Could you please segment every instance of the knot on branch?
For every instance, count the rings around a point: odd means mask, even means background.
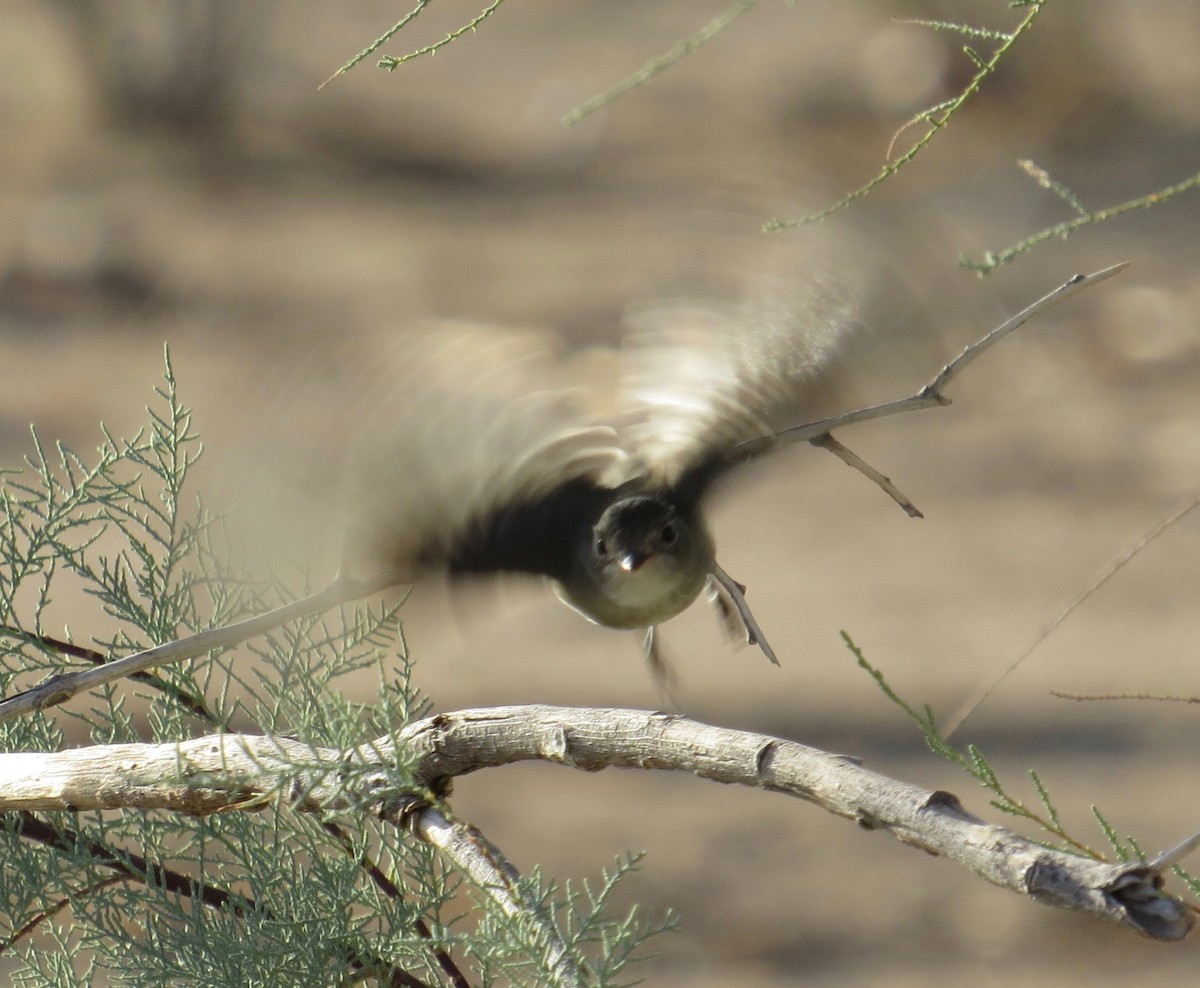
[[[1196,923],[1196,910],[1162,891],[1163,878],[1160,872],[1148,867],[1136,867],[1122,874],[1104,890],[1124,911],[1130,923],[1144,935],[1156,940],[1177,941],[1185,938]]]

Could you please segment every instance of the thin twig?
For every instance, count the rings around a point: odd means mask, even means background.
[[[432,55],[464,35],[474,31],[482,22],[493,14],[504,0],[493,0],[490,4],[478,15],[458,28],[448,33],[440,40],[434,43],[417,49],[402,56],[382,56],[377,63],[378,67],[392,72],[401,65],[424,55]]]
[[[417,0],[416,6],[403,18],[371,43],[368,47],[357,54],[319,85],[318,90],[323,89],[336,78],[344,74],[375,52],[421,13],[431,0]]]
[[[663,54],[651,60],[635,73],[601,93],[579,104],[564,115],[561,122],[565,126],[571,126],[635,88],[644,84],[700,47],[727,27],[740,16],[756,6],[758,0],[738,0],[730,8],[692,36],[680,42]]]
[[[903,509],[909,517],[924,518],[923,514],[910,499],[897,488],[890,478],[881,473],[848,448],[829,433],[808,441],[813,445],[831,452],[848,465],[862,473],[876,484]]]
[[[1139,554],[1147,546],[1193,511],[1200,503],[1199,493],[1157,523],[1109,562],[1084,588],[1078,595],[1067,604],[1042,628],[1028,645],[970,698],[953,716],[941,734],[947,739],[992,693],[1012,673],[1059,627],[1081,606]]]
[[[31,933],[44,922],[81,899],[116,884],[133,880],[129,874],[118,874],[92,883],[74,891],[40,911],[0,943],[0,954],[5,952]]]
[[[968,346],[953,360],[946,364],[928,384],[911,396],[844,413],[745,442],[738,447],[748,458],[782,440],[798,442],[820,440],[835,429],[857,423],[932,407],[948,405],[950,401],[942,392],[969,364],[1034,317],[1075,293],[1114,276],[1126,268],[1130,262],[1123,262],[1089,275],[1077,275],[1015,315],[980,340]]]
[[[214,726],[229,726],[209,709],[202,698],[170,683],[161,677],[147,671],[133,673],[129,678],[148,685],[174,700],[190,714]],[[36,645],[47,650],[83,660],[98,666],[108,664],[108,657],[102,652],[49,636],[6,625],[0,625],[0,633]]]
[[[727,595],[735,608],[745,631],[747,645],[757,645],[773,665],[780,666],[779,661],[774,651],[767,641],[745,598],[745,586],[735,580],[714,560],[712,570],[710,575]]]
[[[1148,702],[1169,703],[1200,704],[1200,696],[1189,696],[1165,694],[1141,693],[1082,693],[1058,690],[1050,690],[1049,694],[1057,698],[1081,702],[1110,701],[1114,700]]]
[[[95,667],[53,677],[21,693],[0,701],[0,721],[61,704],[83,691],[130,676],[150,668],[197,657],[215,650],[234,646],[249,638],[273,629],[290,620],[310,615],[397,585],[401,581],[394,573],[371,580],[337,579],[324,590],[239,622],[153,647]]]

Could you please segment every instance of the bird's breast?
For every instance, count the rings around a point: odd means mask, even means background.
[[[696,599],[708,579],[708,568],[702,565],[680,566],[677,559],[659,556],[651,558],[632,571],[622,571],[601,576],[591,573],[575,573],[567,580],[555,582],[555,591],[561,600],[592,622],[614,628],[641,629],[664,622],[682,612]]]

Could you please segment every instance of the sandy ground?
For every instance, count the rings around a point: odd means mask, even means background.
[[[760,5],[687,62],[571,130],[558,117],[702,25],[722,3],[508,5],[460,43],[387,76],[368,62],[318,93],[315,85],[399,16],[394,4],[253,4],[240,13],[219,76],[233,81],[211,124],[165,123],[148,108],[181,50],[153,33],[152,5],[112,4],[109,20],[78,30],[60,5],[13,0],[0,8],[0,464],[28,451],[28,422],[87,450],[102,419],[119,433],[136,425],[159,375],[164,340],[209,447],[220,450],[280,355],[432,316],[551,328],[576,345],[614,339],[627,306],[681,292],[722,295],[767,252],[785,257],[811,234],[745,235],[760,219],[818,208],[874,173],[896,128],[970,78],[959,39],[892,19],[952,17],[1008,27],[1016,14],[1000,2]],[[930,755],[843,649],[837,631],[847,629],[904,695],[948,713],[1015,653],[1101,566],[1200,485],[1200,205],[1192,195],[1053,242],[982,281],[954,266],[1066,217],[1065,208],[1015,167],[1030,157],[1100,207],[1192,175],[1200,140],[1200,11],[1186,3],[1102,0],[1049,6],[1026,44],[919,162],[830,225],[858,242],[863,278],[900,284],[877,321],[891,373],[863,373],[862,392],[888,398],[913,390],[950,353],[1075,272],[1133,259],[1125,275],[1069,302],[976,365],[953,390],[953,407],[859,427],[841,438],[895,479],[927,515],[911,522],[861,478],[816,449],[792,450],[717,506],[715,526],[725,567],[747,584],[784,667],[726,645],[701,607],[667,626],[689,715],[863,756],[871,769],[958,792],[973,811],[990,812],[970,783]],[[641,973],[655,985],[914,985],[935,978],[1029,985],[1186,983],[1200,959],[1194,942],[1165,947],[1016,899],[954,868],[776,795],[731,790],[691,779],[528,766],[462,779],[453,803],[524,867],[539,863],[552,875],[591,875],[631,847],[649,852],[626,896],[684,917]],[[1196,828],[1192,712],[1182,706],[1066,705],[1047,690],[1195,693],[1199,528],[1194,518],[1158,541],[1075,615],[976,715],[967,731],[1013,779],[1036,767],[1079,832],[1096,841],[1091,802],[1152,850]],[[634,640],[585,625],[537,590],[497,615],[458,622],[435,592],[416,596],[405,623],[423,687],[439,710],[503,702],[659,705]],[[394,52],[431,42],[475,11],[435,5]],[[78,634],[92,617],[84,601],[67,618]],[[102,79],[125,79],[123,99],[106,99]]]

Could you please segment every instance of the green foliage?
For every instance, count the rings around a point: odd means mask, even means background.
[[[1075,214],[1074,218],[1048,227],[1000,251],[988,250],[979,261],[963,255],[960,259],[960,265],[981,274],[987,274],[996,268],[1012,261],[1019,255],[1050,239],[1064,240],[1086,226],[1107,221],[1132,210],[1145,209],[1161,204],[1180,194],[1200,187],[1200,172],[1168,187],[1116,204],[1096,210],[1087,208],[1076,194],[1031,161],[1022,160],[1017,163],[1040,187],[1053,193]]]
[[[381,56],[377,63],[378,67],[392,72],[402,64],[425,55],[432,55],[452,42],[473,31],[499,8],[503,0],[493,0],[481,13],[433,44],[421,47],[401,56]],[[334,79],[348,71],[377,51],[401,30],[409,25],[428,5],[431,0],[417,0],[416,6],[400,20],[340,68],[322,84],[321,89]]]
[[[442,984],[464,959],[477,962],[483,983],[555,984],[540,952],[530,949],[529,916],[510,917],[486,895],[475,895],[475,910],[459,881],[418,838],[365,812],[303,813],[288,805],[261,803],[199,818],[158,811],[9,813],[1,817],[0,963],[19,985],[75,985],[106,977],[114,985],[223,985]],[[168,361],[147,428],[128,441],[105,434],[94,463],[59,445],[51,455],[37,434],[26,469],[0,479],[0,691],[8,695],[76,660],[95,662],[275,606],[290,597],[279,584],[231,568],[222,520],[189,495],[189,473],[203,452]],[[395,732],[428,708],[412,681],[396,606],[375,605],[292,622],[252,644],[136,677],[134,685],[112,684],[66,713],[63,707],[0,724],[0,742],[7,751],[58,750],[71,743],[170,742],[225,729],[295,738],[318,745],[346,747]],[[644,923],[636,912],[611,920],[605,911],[612,888],[635,864],[627,860],[593,889],[528,880],[578,963],[595,972],[597,984],[612,984],[643,940],[671,924]],[[92,596],[109,627],[85,646],[47,633],[56,597],[70,588]],[[380,684],[376,703],[354,703],[338,691],[348,674],[374,669]],[[405,765],[391,766],[386,788],[400,794],[415,791]]]
[[[681,41],[666,52],[652,59],[636,72],[603,92],[582,102],[564,115],[561,122],[566,126],[572,126],[591,114],[613,102],[626,93],[646,83],[699,48],[757,5],[758,0],[737,0],[727,11],[711,21],[695,34]]]
[[[913,18],[900,21],[940,32],[957,34],[975,44],[964,44],[961,51],[975,69],[973,76],[958,93],[918,112],[893,135],[882,166],[873,177],[826,206],[796,218],[773,217],[764,224],[764,232],[777,232],[821,221],[875,191],[919,156],[978,92],[1027,33],[1050,0],[1009,0],[1006,6],[1026,12],[1018,24],[1010,30],[939,20]],[[985,251],[980,259],[961,254],[959,265],[983,276],[1049,239],[1066,239],[1084,227],[1110,220],[1128,212],[1154,206],[1200,186],[1200,172],[1169,186],[1099,209],[1088,208],[1070,188],[1024,158],[1017,164],[1041,186],[1066,203],[1074,218],[1049,226],[1005,248]],[[737,0],[726,11],[624,79],[573,107],[561,119],[569,127],[628,93],[644,85],[710,41],[741,16],[756,7],[759,0]],[[390,72],[421,56],[431,55],[474,30],[498,9],[503,0],[494,0],[477,15],[437,41],[402,54],[380,56],[376,65]],[[328,78],[322,87],[374,54],[418,17],[430,0],[418,0],[414,8]],[[901,136],[912,127],[919,127],[919,135],[903,151],[895,152]],[[975,46],[982,43],[992,47],[984,54]]]
[[[873,678],[884,695],[916,723],[930,749],[959,767],[991,794],[991,805],[1003,813],[1032,824],[1049,837],[1048,846],[1097,860],[1106,860],[1105,855],[1068,831],[1046,785],[1036,771],[1030,770],[1029,775],[1040,809],[1018,796],[1011,785],[1006,783],[978,747],[969,744],[964,752],[954,747],[939,730],[932,708],[926,705],[919,711],[898,695],[887,681],[882,671],[868,661],[859,647],[844,630],[841,637],[860,666]],[[1091,812],[1117,861],[1148,860],[1132,838],[1121,839],[1118,832],[1097,807],[1091,806]],[[1194,893],[1200,894],[1200,881],[1176,866],[1175,873],[1187,883]]]
[[[585,881],[560,885],[543,877],[536,869],[521,880],[520,900],[534,905],[530,912],[514,920],[493,910],[486,913],[480,927],[480,934],[468,948],[483,976],[482,984],[509,983],[522,985],[544,983],[545,929],[553,928],[576,969],[588,972],[588,985],[616,988],[636,982],[618,980],[630,962],[647,958],[637,950],[651,937],[676,929],[678,919],[671,913],[657,921],[645,919],[637,906],[631,907],[622,919],[609,917],[610,901],[618,884],[637,869],[640,855],[620,859],[612,871],[604,870],[597,886]]]
[[[975,74],[957,95],[925,109],[910,119],[892,139],[885,164],[873,178],[822,209],[791,220],[776,218],[769,221],[764,228],[767,232],[775,232],[820,221],[872,192],[911,162],[933,141],[967,102],[977,94],[985,80],[991,76],[1021,38],[1030,30],[1043,7],[1050,0],[1017,0],[1009,6],[1028,9],[1026,15],[1013,30],[1008,32],[937,21],[915,21],[940,31],[955,31],[975,40],[994,42],[997,47],[985,58],[969,45],[963,47],[964,54],[975,67]],[[901,135],[909,126],[923,126],[918,138],[899,154],[892,153]]]

